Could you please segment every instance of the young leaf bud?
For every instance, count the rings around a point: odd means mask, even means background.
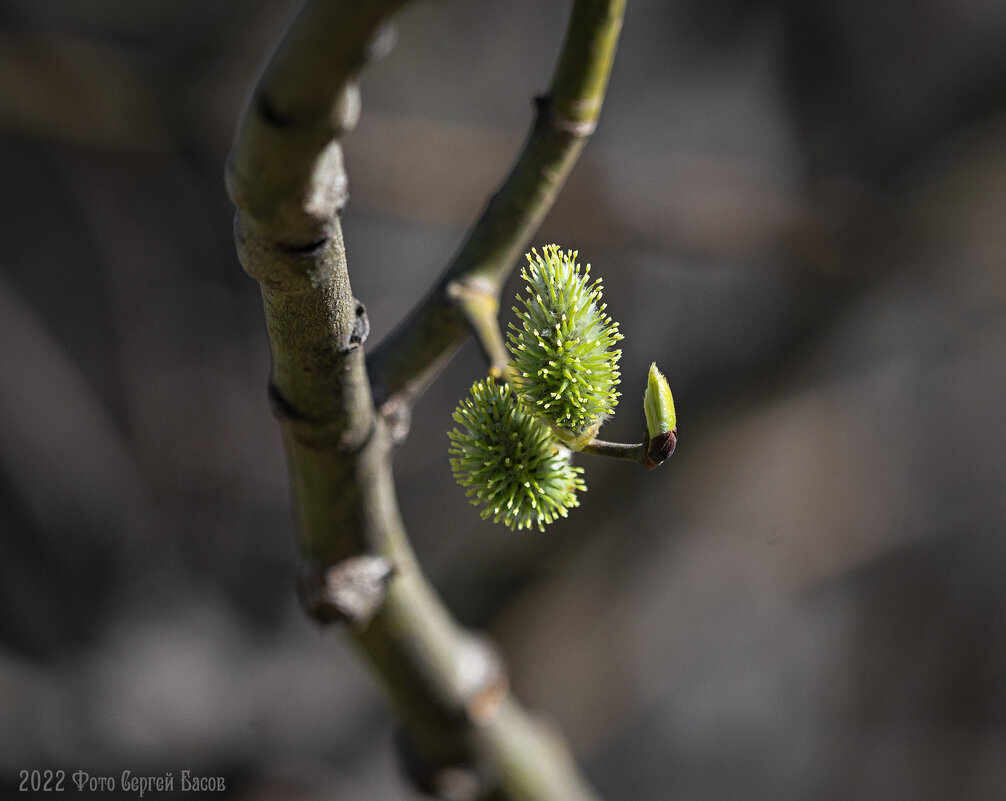
[[[511,389],[490,378],[473,384],[469,397],[460,402],[452,417],[464,428],[449,431],[451,464],[455,478],[465,488],[473,505],[486,505],[481,515],[520,531],[535,524],[539,530],[559,517],[566,517],[568,509],[580,505],[575,494],[587,488],[581,476],[583,469],[570,465],[570,452],[560,446],[546,426],[525,411]]]
[[[530,265],[520,273],[527,283],[527,295],[517,297],[521,305],[514,308],[519,323],[510,325],[508,348],[512,355],[516,390],[531,412],[545,420],[564,443],[576,450],[591,439],[617,404],[619,373],[617,366],[621,352],[613,346],[623,338],[616,323],[603,310],[601,280],[590,283],[590,264],[581,271],[576,251],[563,252],[555,244],[544,247],[544,256],[534,250],[526,256]]]
[[[676,415],[672,393],[665,377],[657,368],[655,363],[651,363],[643,402],[647,428],[648,442],[646,460],[647,466],[652,468],[662,463],[673,453],[677,443],[676,428]]]

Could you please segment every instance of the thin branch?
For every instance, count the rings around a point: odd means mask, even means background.
[[[353,82],[381,25],[404,1],[314,0],[305,4],[272,58],[250,100],[228,164],[228,188],[238,210],[234,231],[242,266],[260,283],[273,362],[269,396],[283,431],[304,567],[300,589],[306,609],[320,621],[343,620],[402,715],[407,734],[429,769],[416,779],[423,789],[437,790],[438,778],[462,765],[493,779],[495,796],[508,801],[596,801],[596,796],[579,775],[564,743],[527,715],[509,695],[504,671],[491,646],[457,626],[422,574],[406,536],[397,505],[391,471],[392,438],[387,419],[375,413],[361,345],[368,331],[365,309],[352,295],[339,216],[347,195],[339,137],[354,123],[358,100]],[[580,90],[575,78],[594,84],[568,65],[575,59],[594,61],[583,49],[595,48],[591,14],[621,13],[621,3],[577,2],[555,89],[560,102],[545,118],[557,133],[594,120],[598,109],[569,103],[572,97],[600,98],[608,66],[596,91]],[[458,285],[466,291],[487,275],[498,292],[501,271],[457,270]],[[457,305],[433,309],[465,325]],[[508,192],[533,191],[524,178]],[[614,33],[600,59],[610,63]],[[499,351],[499,344],[486,334],[489,350]],[[499,237],[492,225],[481,237]],[[550,168],[551,160],[535,160],[540,168]],[[480,305],[462,291],[471,309]],[[552,149],[555,132],[542,140]],[[617,31],[617,19],[608,21],[608,29]]]
[[[651,439],[644,431],[644,442],[634,444],[618,443],[601,440],[595,438],[579,448],[580,452],[601,456],[626,460],[638,463],[650,470],[657,467],[669,458],[674,452],[677,442],[677,429],[663,433]]]
[[[593,439],[580,449],[582,453],[631,461],[643,464],[646,457],[647,445],[643,443],[630,444],[610,442],[597,439]]]
[[[376,398],[380,403],[391,400],[390,407],[410,406],[466,339],[469,329],[448,288],[475,284],[498,297],[501,287],[552,205],[569,172],[597,123],[623,18],[625,0],[575,0],[562,51],[548,94],[538,99],[536,118],[528,139],[509,176],[489,202],[439,283],[370,357],[370,370]]]

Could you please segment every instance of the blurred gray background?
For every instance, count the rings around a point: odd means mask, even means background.
[[[680,419],[678,453],[656,473],[584,456],[589,488],[580,508],[545,534],[517,534],[481,521],[449,474],[446,433],[454,405],[484,368],[470,343],[418,406],[412,435],[396,456],[399,499],[422,563],[462,622],[489,629],[505,650],[518,696],[559,724],[608,801],[1006,799],[1006,5],[999,0],[673,0],[631,0],[602,122],[536,242],[575,247],[605,281],[608,304],[625,335],[622,400],[606,438],[637,438],[646,366],[655,359],[673,385]],[[265,399],[268,355],[257,288],[235,260],[222,167],[247,88],[294,6],[269,0],[1,0],[0,34],[0,777],[12,788],[22,768],[225,775],[232,799],[416,799],[399,777],[392,744],[394,718],[360,660],[337,632],[315,630],[295,605],[296,556],[281,443]],[[368,306],[374,346],[437,276],[518,149],[557,55],[569,2],[416,2],[400,16],[396,49],[364,74],[362,122],[345,144],[352,199],[344,220],[354,291]]]

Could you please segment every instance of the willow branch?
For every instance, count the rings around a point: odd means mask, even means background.
[[[390,400],[389,407],[409,407],[448,361],[470,332],[467,322],[449,288],[472,285],[499,298],[501,287],[552,205],[569,172],[596,125],[602,105],[624,11],[625,0],[575,0],[560,57],[548,93],[537,100],[537,116],[523,150],[507,178],[488,204],[439,282],[410,315],[371,355],[370,370],[378,403]]]
[[[456,776],[459,764],[473,776],[491,776],[493,797],[515,801],[596,801],[596,796],[579,775],[564,744],[526,714],[510,696],[502,664],[484,640],[463,630],[454,622],[422,574],[406,536],[397,505],[391,471],[391,437],[386,419],[376,414],[361,345],[368,331],[365,309],[352,295],[339,216],[347,195],[339,138],[354,123],[358,101],[354,81],[382,24],[404,1],[313,0],[306,3],[270,60],[248,104],[228,163],[227,186],[237,208],[235,235],[241,264],[260,283],[272,357],[269,396],[283,432],[304,567],[300,591],[307,611],[320,621],[343,621],[400,712],[408,738],[420,753],[416,782],[425,790],[447,793],[444,776]]]

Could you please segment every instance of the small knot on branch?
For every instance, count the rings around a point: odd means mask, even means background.
[[[289,116],[280,112],[268,96],[265,91],[260,89],[255,96],[254,104],[258,111],[262,119],[277,128],[287,128],[293,126],[293,119]]]
[[[312,423],[316,422],[309,416],[302,413],[289,402],[271,379],[267,386],[267,394],[270,408],[274,417],[281,421],[287,421],[295,423]]]
[[[338,138],[355,128],[359,120],[362,104],[359,86],[355,81],[348,81],[333,105],[330,118],[335,137]]]
[[[595,132],[597,124],[596,115],[585,119],[574,119],[559,112],[556,108],[551,95],[539,95],[534,98],[539,124],[561,135],[577,138],[588,138]]]
[[[397,42],[397,31],[395,25],[390,22],[385,22],[379,27],[367,46],[365,53],[365,60],[372,62],[380,60],[386,57],[392,50]]]
[[[347,353],[361,346],[366,340],[369,335],[370,327],[365,305],[355,298],[355,316],[352,329],[345,345],[339,349],[341,353]]]
[[[459,644],[456,665],[456,677],[458,688],[465,705],[465,717],[473,725],[482,725],[492,719],[509,690],[509,683],[504,664],[499,652],[491,640],[482,635],[470,634]]]
[[[380,403],[379,413],[385,421],[391,440],[392,445],[399,445],[405,440],[410,430],[412,417],[411,404],[408,399],[401,394],[393,396],[385,401],[381,402],[376,391],[374,401]]]
[[[310,255],[316,253],[329,243],[330,239],[326,236],[301,244],[278,243],[277,246],[283,252],[295,255]]]
[[[485,783],[474,763],[462,751],[440,754],[435,757],[425,752],[416,741],[415,737],[403,727],[396,730],[394,740],[395,748],[401,767],[418,791],[444,801],[474,801],[484,797]]]
[[[299,592],[302,604],[309,615],[320,623],[345,622],[354,628],[361,629],[365,627],[381,607],[385,599],[387,584],[394,572],[394,566],[386,557],[364,555],[349,558],[325,568],[315,564],[308,565],[299,576]]]

